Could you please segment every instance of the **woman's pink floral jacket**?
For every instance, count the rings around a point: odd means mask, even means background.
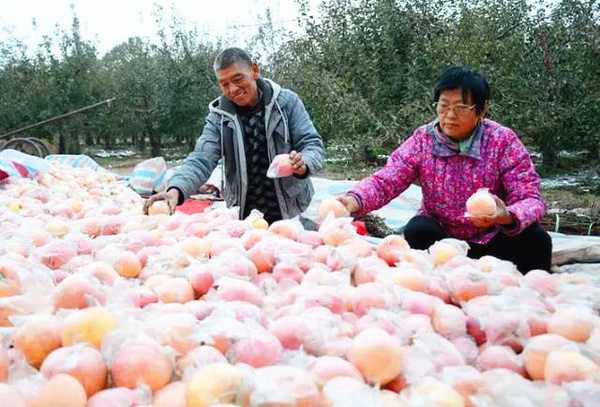
[[[466,154],[459,154],[437,141],[433,135],[436,130],[435,121],[419,127],[410,138],[392,153],[384,167],[360,182],[349,193],[358,198],[362,208],[352,216],[360,216],[382,207],[400,194],[416,181],[420,181],[423,197],[422,204],[418,214],[431,216],[441,224],[449,236],[475,243],[485,244],[500,230],[509,235],[516,235],[534,222],[541,220],[545,212],[545,203],[539,192],[540,180],[528,152],[514,131],[491,120],[486,119]],[[488,229],[482,229],[473,225],[465,214],[466,200],[480,188],[486,188],[503,200],[517,221],[517,226],[510,230],[498,226]]]

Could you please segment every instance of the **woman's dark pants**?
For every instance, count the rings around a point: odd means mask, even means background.
[[[552,241],[549,235],[537,221],[515,236],[508,236],[501,232],[497,233],[488,244],[481,244],[469,243],[470,249],[468,253],[469,257],[476,259],[486,255],[490,255],[501,259],[510,261],[515,264],[520,272],[524,274],[533,269],[541,269],[551,272]],[[412,218],[405,227],[404,236],[411,248],[425,250],[438,240],[450,237],[444,231],[441,225],[430,216],[419,215]]]

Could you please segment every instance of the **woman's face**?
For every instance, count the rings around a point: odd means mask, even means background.
[[[463,102],[462,95],[462,88],[450,90],[443,90],[440,94],[436,110],[440,126],[443,132],[454,139],[458,140],[462,140],[468,137],[476,127],[480,119],[484,113],[477,115],[475,107],[473,103],[471,94],[469,94],[467,100]]]

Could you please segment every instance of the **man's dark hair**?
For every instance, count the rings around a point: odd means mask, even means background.
[[[463,102],[466,104],[468,99],[468,95],[471,94],[473,103],[476,105],[476,111],[478,115],[483,111],[490,98],[490,88],[486,79],[472,68],[467,66],[448,67],[436,81],[434,89],[434,102],[438,102],[442,91],[447,90],[461,89]]]
[[[242,62],[246,64],[250,67],[252,66],[252,61],[248,54],[244,50],[240,48],[233,47],[224,50],[218,54],[214,62],[213,67],[215,72],[223,69],[235,63]]]

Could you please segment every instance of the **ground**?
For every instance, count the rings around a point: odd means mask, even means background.
[[[562,189],[544,189],[542,193],[547,202],[548,210],[543,222],[547,230],[569,234],[575,234],[600,236],[600,196],[596,195],[580,193]]]

